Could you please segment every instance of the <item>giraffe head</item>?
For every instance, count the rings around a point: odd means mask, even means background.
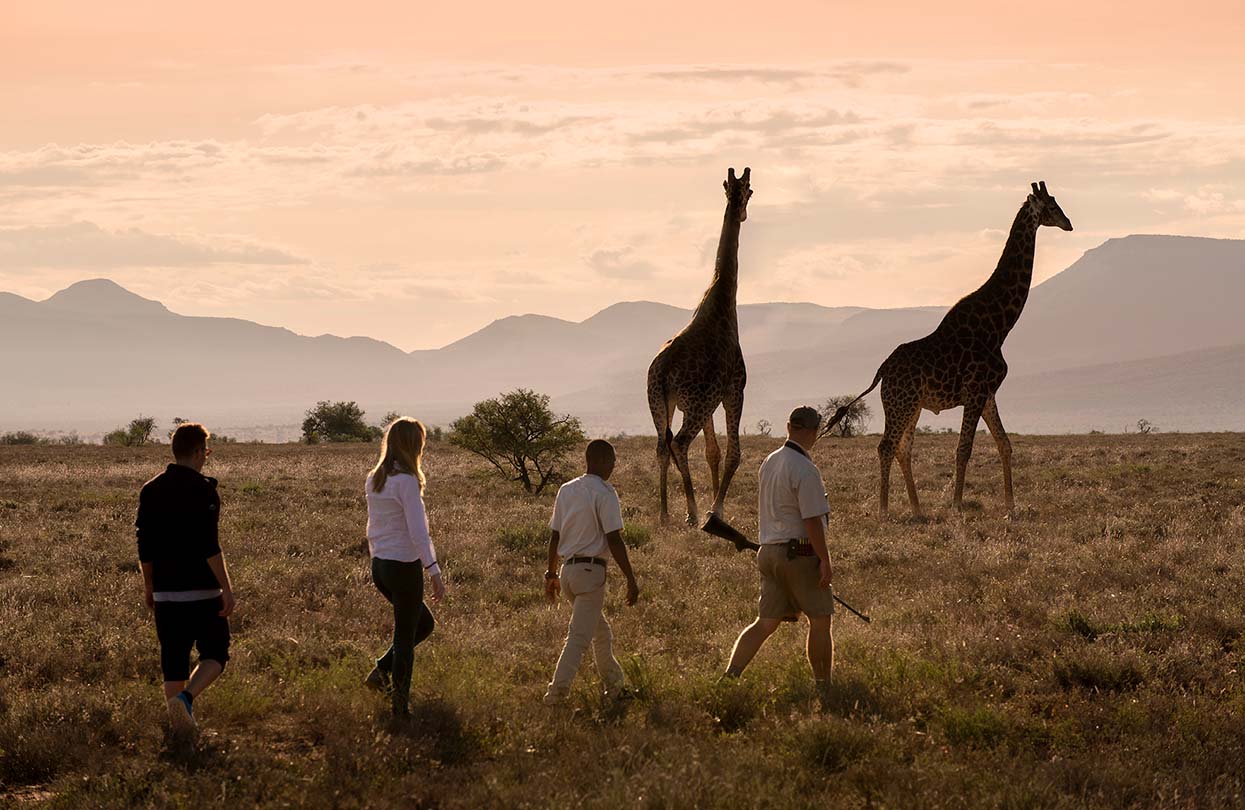
[[[1049,194],[1044,181],[1031,184],[1032,192],[1027,199],[1031,209],[1037,217],[1040,226],[1054,226],[1066,231],[1073,231],[1073,225],[1064,213],[1053,196]]]
[[[724,183],[724,187],[729,204],[735,206],[739,213],[739,222],[747,221],[747,204],[752,194],[750,186],[750,168],[745,167],[741,176],[737,178],[733,167],[728,169],[727,179]]]

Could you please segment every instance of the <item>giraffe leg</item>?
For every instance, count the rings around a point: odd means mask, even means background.
[[[1014,505],[1011,464],[1012,447],[999,415],[995,398],[992,394],[986,402],[982,415],[995,441],[999,453],[1003,471],[1005,501],[1008,515],[1012,516],[1014,512]]]
[[[739,431],[742,415],[743,393],[741,388],[737,396],[729,398],[724,403],[726,414],[727,448],[725,459],[725,467],[721,485],[717,492],[712,512],[722,517],[724,509],[724,502],[731,483],[740,463],[741,457],[741,449],[739,435]]]
[[[898,440],[889,424],[884,431],[884,435],[878,446],[878,452],[880,463],[879,503],[879,520],[884,521],[888,519],[889,513],[889,474],[895,456]]]
[[[668,497],[668,470],[671,458],[670,441],[670,427],[674,406],[654,379],[657,375],[650,371],[649,390],[649,406],[657,436],[657,457],[660,479],[660,513],[659,518],[661,525],[669,524]]]
[[[664,435],[657,440],[657,452],[660,475],[660,525],[665,525],[669,523],[668,499],[668,472],[671,460],[671,450]]]
[[[970,401],[965,402],[960,438],[957,448],[956,465],[956,475],[954,495],[954,506],[957,512],[962,512],[962,498],[966,472],[972,453],[976,430],[984,407],[984,401]]]
[[[921,408],[916,392],[907,390],[909,386],[895,383],[888,379],[883,381],[882,402],[885,421],[883,437],[878,446],[880,466],[879,499],[879,520],[886,521],[889,511],[889,476],[892,463],[906,433],[914,429],[919,417]],[[915,499],[910,499],[915,513],[919,514],[919,507]]]
[[[690,445],[703,426],[705,420],[708,416],[704,409],[697,409],[701,412],[691,411],[684,411],[684,417],[679,431],[674,437],[671,450],[675,464],[681,473],[688,510],[686,520],[687,525],[694,526],[698,524],[698,514],[688,455]]]
[[[715,509],[710,511],[716,511],[720,480],[720,471],[722,455],[717,439],[714,426],[713,415],[711,414],[704,424],[705,446],[706,459],[711,478],[712,491],[715,505]]]
[[[914,517],[920,518],[922,515],[911,465],[912,457],[912,448],[916,425],[915,421],[905,427],[899,438],[896,449],[897,458],[904,478],[908,496],[912,511]]]

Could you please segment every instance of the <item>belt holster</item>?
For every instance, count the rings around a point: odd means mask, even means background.
[[[797,552],[798,540],[795,539],[791,539],[786,542],[786,557],[788,561],[793,560],[798,556],[799,556]]]

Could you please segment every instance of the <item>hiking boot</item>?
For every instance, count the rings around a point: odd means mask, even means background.
[[[372,671],[366,676],[363,682],[365,686],[373,690],[383,693],[389,691],[391,687],[391,676],[389,672],[382,670],[378,667],[374,667]]]
[[[551,691],[545,694],[542,699],[542,703],[546,706],[556,707],[557,706],[561,706],[566,704],[569,696],[555,693]]]

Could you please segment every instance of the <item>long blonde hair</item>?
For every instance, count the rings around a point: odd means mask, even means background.
[[[381,441],[379,461],[371,472],[373,492],[381,492],[389,476],[401,473],[413,474],[418,480],[422,490],[426,482],[422,467],[422,456],[426,442],[426,427],[419,421],[409,417],[400,417],[388,426]]]

